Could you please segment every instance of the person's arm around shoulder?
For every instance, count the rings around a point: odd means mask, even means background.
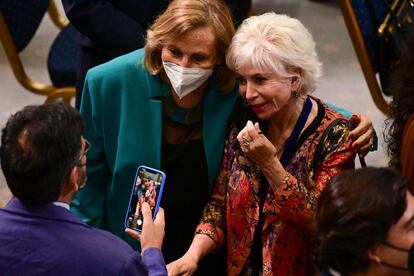
[[[371,121],[368,117],[362,114],[358,113],[353,113],[349,118],[350,122],[354,127],[350,133],[349,138],[353,140],[352,146],[361,157],[366,156],[369,151],[375,151],[377,148],[377,137]]]
[[[143,226],[141,234],[131,229],[125,229],[125,232],[134,238],[140,240],[142,252],[143,261],[148,271],[148,275],[167,275],[167,272],[164,260],[161,252],[162,244],[164,238],[165,230],[164,232],[165,226],[164,212],[163,208],[159,208],[156,217],[154,221],[152,219],[152,213],[150,207],[148,203],[144,202],[142,206],[143,222]]]
[[[373,151],[377,150],[377,137],[371,120],[366,116],[360,113],[350,113],[349,111],[331,104],[329,103],[325,103],[330,107],[349,119],[354,127],[350,133],[349,138],[353,140],[352,146],[358,154],[362,157],[366,156],[369,151]]]

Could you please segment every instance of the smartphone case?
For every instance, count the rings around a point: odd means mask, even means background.
[[[141,232],[142,230],[143,229],[129,227],[127,221],[128,223],[128,218],[131,211],[134,206],[131,206],[134,194],[134,188],[137,181],[137,179],[141,170],[144,169],[149,172],[161,174],[162,178],[161,179],[159,193],[157,193],[156,198],[156,202],[153,213],[153,219],[155,219],[157,213],[159,208],[162,196],[165,183],[166,176],[164,172],[147,166],[142,165],[137,168],[136,173],[132,187],[128,206],[125,217],[124,224],[125,227],[128,228]]]

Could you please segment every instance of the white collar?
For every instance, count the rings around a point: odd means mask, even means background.
[[[51,204],[62,207],[68,210],[70,210],[70,208],[69,204],[62,202],[54,202]]]

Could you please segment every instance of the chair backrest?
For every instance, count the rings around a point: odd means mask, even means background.
[[[364,41],[371,61],[375,70],[373,71],[378,72],[379,70],[379,66],[378,62],[379,58],[379,38],[377,33],[378,27],[385,18],[387,9],[386,8],[383,1],[375,0],[352,0],[351,4],[355,14],[356,19],[359,25],[362,35]]]
[[[379,46],[377,33],[378,27],[378,22],[382,21],[386,12],[386,8],[383,1],[375,0],[339,0],[341,8],[347,28],[351,38],[358,58],[365,78],[373,100],[377,107],[385,114],[389,116],[391,115],[391,110],[389,104],[385,98],[376,75],[379,69]],[[372,3],[376,4],[373,6],[368,6]]]
[[[75,94],[75,59],[70,57],[65,60],[71,60],[70,64],[55,65],[52,53],[49,50],[48,65],[48,71],[49,75],[52,80],[66,80],[55,84],[51,84],[38,82],[32,79],[27,75],[19,54],[29,43],[35,34],[47,10],[56,26],[63,29],[67,24],[67,20],[61,17],[55,4],[54,0],[0,0],[0,41],[5,51],[6,56],[9,61],[13,72],[16,78],[21,85],[28,90],[36,94],[46,96],[46,102],[62,99],[68,103]],[[66,55],[61,53],[67,51],[75,58],[77,54],[71,48],[75,43],[74,33],[70,30],[66,30],[61,32],[52,44],[52,50],[55,49],[54,54],[60,58],[58,62]],[[56,41],[66,42],[64,35],[72,35],[66,40],[72,43],[61,43],[57,45]]]
[[[49,0],[0,0],[0,11],[3,15],[15,45],[18,52],[21,52],[28,44],[33,37],[41,22],[49,6]]]

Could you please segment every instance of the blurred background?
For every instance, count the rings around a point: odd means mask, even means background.
[[[388,161],[384,146],[382,134],[386,117],[374,104],[364,78],[347,30],[337,0],[316,1],[302,0],[253,0],[253,9],[255,14],[259,14],[269,11],[280,13],[285,13],[300,20],[312,33],[317,44],[317,51],[323,64],[323,70],[324,74],[314,95],[326,101],[351,111],[365,114],[372,120],[379,139],[379,146],[378,151],[369,154],[366,158],[367,166],[386,166]],[[45,98],[31,93],[26,90],[18,83],[13,74],[6,58],[2,47],[0,47],[0,127],[3,128],[9,116],[26,105],[43,103]],[[21,57],[28,74],[34,79],[44,82],[50,83],[46,69],[47,54],[51,43],[59,31],[52,23],[48,15],[46,14],[35,36],[26,49],[22,52]],[[0,202],[6,203],[11,197],[2,173],[0,173]],[[61,4],[57,1],[59,9],[63,15]],[[355,165],[360,166],[357,160]]]

